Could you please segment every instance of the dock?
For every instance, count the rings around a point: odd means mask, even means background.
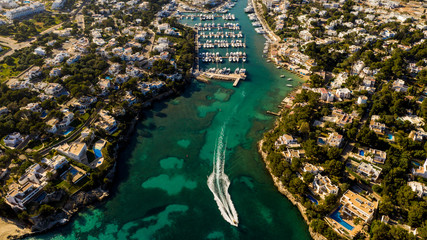
[[[247,79],[245,74],[226,74],[210,73],[206,72],[204,73],[203,73],[199,76],[200,80],[205,78],[218,80],[229,81],[233,81],[233,87],[237,87],[240,81]]]
[[[266,113],[272,115],[276,116],[280,116],[280,113],[276,113],[271,111],[266,111]]]

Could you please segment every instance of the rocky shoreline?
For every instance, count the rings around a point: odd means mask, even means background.
[[[284,195],[287,199],[291,201],[291,203],[297,207],[308,226],[309,228],[309,232],[311,236],[314,240],[327,240],[327,238],[320,234],[313,231],[313,230],[310,226],[310,222],[306,214],[306,209],[289,191],[284,187],[279,178],[274,176],[269,166],[268,167],[267,155],[268,154],[263,151],[262,150],[262,145],[264,141],[265,140],[260,140],[258,143],[258,147],[259,153],[260,153],[268,171],[273,180],[274,184],[280,193]]]
[[[278,177],[274,176],[267,160],[267,156],[268,154],[262,150],[263,142],[264,144],[264,139],[261,139],[258,143],[258,152],[259,152],[272,179],[274,183],[274,184],[280,193],[284,195],[292,204],[296,206],[307,224],[309,229],[309,232],[311,236],[314,240],[327,240],[327,238],[320,234],[313,231],[313,230],[310,226],[310,221],[307,216],[306,213],[306,209],[288,190],[282,183]],[[279,126],[277,125],[280,117],[276,119],[273,129],[269,131],[271,131],[277,128]],[[301,87],[296,87],[292,92],[287,95],[289,95],[299,90],[300,88]],[[283,111],[283,109],[282,108],[279,112],[280,116]]]
[[[7,220],[0,220],[0,239],[22,239],[31,236],[44,233],[56,227],[66,225],[76,213],[85,208],[102,201],[110,195],[110,187],[104,184],[104,185],[87,192],[79,191],[72,195],[61,210],[50,216],[46,217],[36,216],[31,218],[30,220],[33,224],[32,228],[25,227],[25,225],[18,222]],[[150,108],[155,101],[161,101],[172,96],[178,95],[181,90],[175,91],[173,89],[158,95],[142,103],[143,108],[131,122],[125,134],[122,135],[118,138],[120,143],[116,145],[113,158],[117,159],[120,151],[125,147],[127,142],[134,131],[142,110]],[[109,183],[114,181],[117,163],[117,161],[105,177],[109,179]],[[47,196],[45,201],[60,199],[64,193],[58,191]],[[192,82],[187,80],[183,86],[186,86]]]

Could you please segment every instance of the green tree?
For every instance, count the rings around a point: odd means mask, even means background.
[[[312,88],[313,87],[321,87],[323,86],[324,82],[323,78],[317,74],[312,74],[310,77],[309,82]]]

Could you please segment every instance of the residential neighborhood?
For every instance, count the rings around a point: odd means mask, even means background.
[[[5,69],[15,69],[0,82],[0,147],[2,207],[7,205],[13,210],[9,215],[12,219],[23,222],[34,231],[48,230],[61,220],[65,204],[75,201],[72,196],[90,195],[94,192],[100,193],[99,199],[108,195],[107,186],[111,184],[118,148],[124,144],[142,110],[151,106],[153,101],[179,92],[188,82],[194,57],[190,49],[194,49],[194,35],[193,30],[178,23],[176,19],[164,17],[147,10],[148,6],[167,15],[175,11],[176,3],[172,2],[165,6],[155,3],[135,1],[124,2],[108,1],[92,1],[79,10],[85,15],[83,25],[79,26],[73,14],[57,28],[48,33],[39,35],[26,47],[16,50],[1,61],[3,74]],[[15,1],[4,14],[9,20],[39,18],[40,12],[62,11],[69,1],[54,1],[51,6],[35,2],[30,5],[14,6]],[[77,209],[67,209],[66,219],[71,217]],[[11,27],[14,23],[5,23],[4,27]]]
[[[312,230],[328,238],[342,237],[360,239],[378,237],[381,229],[386,231],[404,232],[409,237],[425,237],[425,208],[424,192],[427,175],[427,156],[425,152],[426,87],[427,59],[426,50],[427,25],[425,14],[425,3],[396,1],[297,1],[263,0],[254,2],[263,15],[266,23],[263,27],[271,40],[267,57],[277,65],[295,73],[306,79],[300,88],[294,91],[282,101],[282,110],[276,127],[264,137],[262,151],[267,153],[267,166],[296,199],[294,205],[304,205],[302,213]],[[289,157],[286,153],[291,149],[305,154]],[[291,141],[298,142],[298,146],[288,147]],[[397,211],[404,211],[404,217]]]

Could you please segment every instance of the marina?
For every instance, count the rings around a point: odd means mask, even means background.
[[[244,49],[247,47],[245,39],[245,35],[241,28],[240,24],[234,14],[222,14],[218,13],[212,14],[192,13],[190,14],[180,15],[180,19],[185,20],[185,24],[194,28],[197,32],[196,37],[198,53],[197,60],[198,65],[194,74],[197,79],[204,82],[211,80],[229,81],[233,82],[233,87],[237,87],[239,83],[247,78],[247,74],[244,65],[249,59]]]
[[[198,13],[196,14],[193,13],[189,14],[181,15],[178,17],[182,20],[183,19],[197,20],[204,21],[211,20],[215,20],[219,19],[232,21],[236,20],[236,18],[234,14],[228,14],[214,13],[208,14],[202,13]]]
[[[203,48],[207,49],[219,47],[217,48],[246,48],[246,43],[239,39],[235,40],[234,39],[230,41],[230,42],[226,40],[206,40],[204,43],[200,42],[199,41],[197,47],[199,48]]]
[[[115,185],[113,194],[104,202],[93,208],[88,208],[80,213],[67,225],[54,231],[37,235],[34,239],[62,239],[66,240],[83,239],[182,239],[190,240],[209,239],[282,239],[285,235],[288,240],[309,240],[310,236],[306,225],[297,209],[278,192],[271,180],[257,151],[257,141],[262,138],[263,132],[274,124],[274,116],[265,114],[267,110],[273,110],[292,89],[285,86],[286,78],[293,77],[295,85],[300,83],[298,76],[277,68],[262,57],[265,38],[256,33],[247,16],[243,11],[247,4],[248,0],[239,0],[230,12],[236,17],[244,36],[241,40],[247,44],[246,48],[228,48],[228,52],[242,51],[246,53],[247,62],[231,63],[227,60],[222,63],[205,63],[198,61],[204,71],[229,69],[232,77],[237,68],[246,70],[247,79],[233,89],[234,80],[210,81],[210,85],[193,80],[180,96],[152,104],[153,108],[143,112],[144,118],[138,121],[125,151],[120,153],[116,175],[119,180]],[[219,52],[221,56],[226,56],[227,48],[218,48],[210,49],[203,48],[195,50],[201,52]],[[191,26],[201,21],[183,18],[181,22]],[[214,23],[232,22],[217,18]],[[283,73],[286,77],[280,78]]]

